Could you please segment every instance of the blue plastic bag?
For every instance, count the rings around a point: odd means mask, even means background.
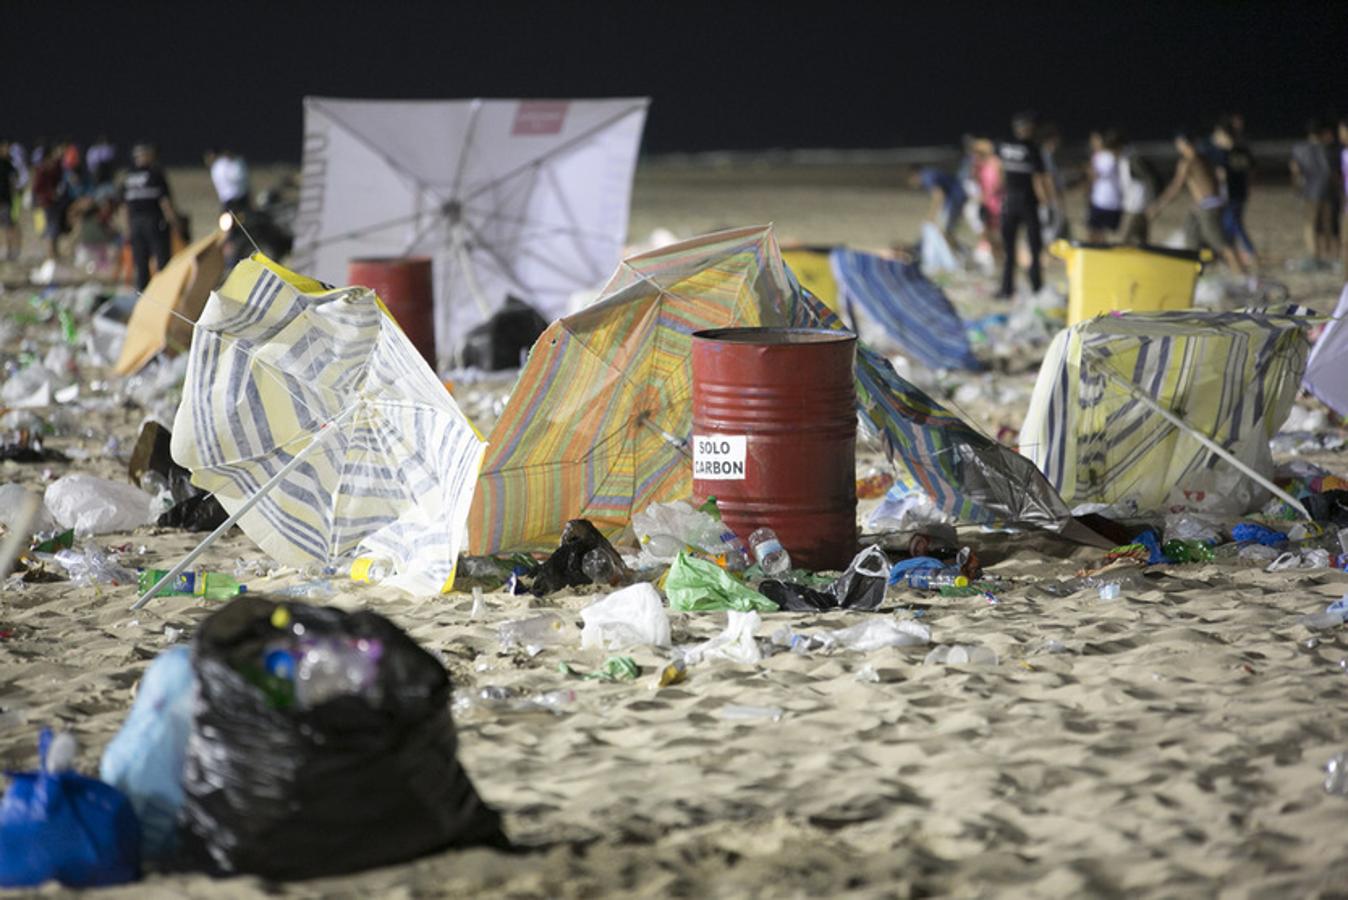
[[[48,771],[48,755],[53,742],[50,730],[43,730],[39,746],[42,765],[38,772],[8,773],[11,782],[0,804],[0,887],[32,887],[53,879],[72,887],[104,886],[131,882],[139,877],[140,849],[140,827],[130,803],[118,790],[100,781],[69,771]]]
[[[196,681],[189,647],[173,647],[160,654],[145,671],[132,708],[118,734],[105,750],[100,767],[101,779],[124,793],[130,801],[142,827],[142,851],[146,859],[164,859],[171,856],[177,845],[176,818],[184,800],[182,775],[196,692]]]

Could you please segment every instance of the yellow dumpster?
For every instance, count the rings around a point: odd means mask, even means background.
[[[1213,258],[1209,250],[1194,251],[1148,246],[1102,244],[1057,240],[1049,247],[1052,253],[1066,262],[1069,286],[1068,325],[1116,310],[1147,311],[1189,309],[1192,305],[1196,282],[1204,264]]]
[[[841,313],[838,298],[838,287],[833,275],[830,260],[830,248],[824,247],[820,248],[796,246],[782,249],[781,254],[783,260],[793,272],[801,284],[834,312]]]

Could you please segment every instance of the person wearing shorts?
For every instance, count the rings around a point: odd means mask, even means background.
[[[1119,229],[1122,217],[1122,193],[1120,179],[1120,165],[1117,136],[1112,130],[1108,132],[1092,132],[1090,136],[1090,195],[1087,219],[1088,239],[1093,242],[1104,242]]]
[[[1175,136],[1175,146],[1180,156],[1174,177],[1149,210],[1149,217],[1154,220],[1167,205],[1185,188],[1189,191],[1193,204],[1185,225],[1185,231],[1189,246],[1196,249],[1205,245],[1211,248],[1236,272],[1248,277],[1249,271],[1234,249],[1222,226],[1222,210],[1224,205],[1215,171],[1210,162],[1199,153],[1193,137],[1184,131]]]
[[[1322,129],[1317,121],[1313,121],[1307,124],[1307,139],[1293,146],[1289,166],[1293,181],[1303,200],[1305,241],[1310,263],[1320,265],[1326,263],[1333,255],[1334,231],[1332,198],[1333,180],[1328,154],[1322,139]]]

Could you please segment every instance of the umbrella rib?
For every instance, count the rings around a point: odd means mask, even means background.
[[[601,121],[564,142],[546,151],[537,157],[484,184],[462,198],[466,202],[495,185],[513,178],[531,167],[539,166],[552,157],[567,151],[592,136],[635,112],[645,110],[647,104],[643,101]]]

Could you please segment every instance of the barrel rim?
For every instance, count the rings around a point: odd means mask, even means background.
[[[420,266],[424,264],[433,264],[433,258],[428,256],[370,256],[366,257],[352,257],[347,260],[348,265],[377,265],[381,266],[410,265]]]
[[[693,340],[749,346],[801,346],[856,342],[857,336],[854,332],[838,329],[803,327],[745,327],[741,326],[701,330],[692,333]]]

